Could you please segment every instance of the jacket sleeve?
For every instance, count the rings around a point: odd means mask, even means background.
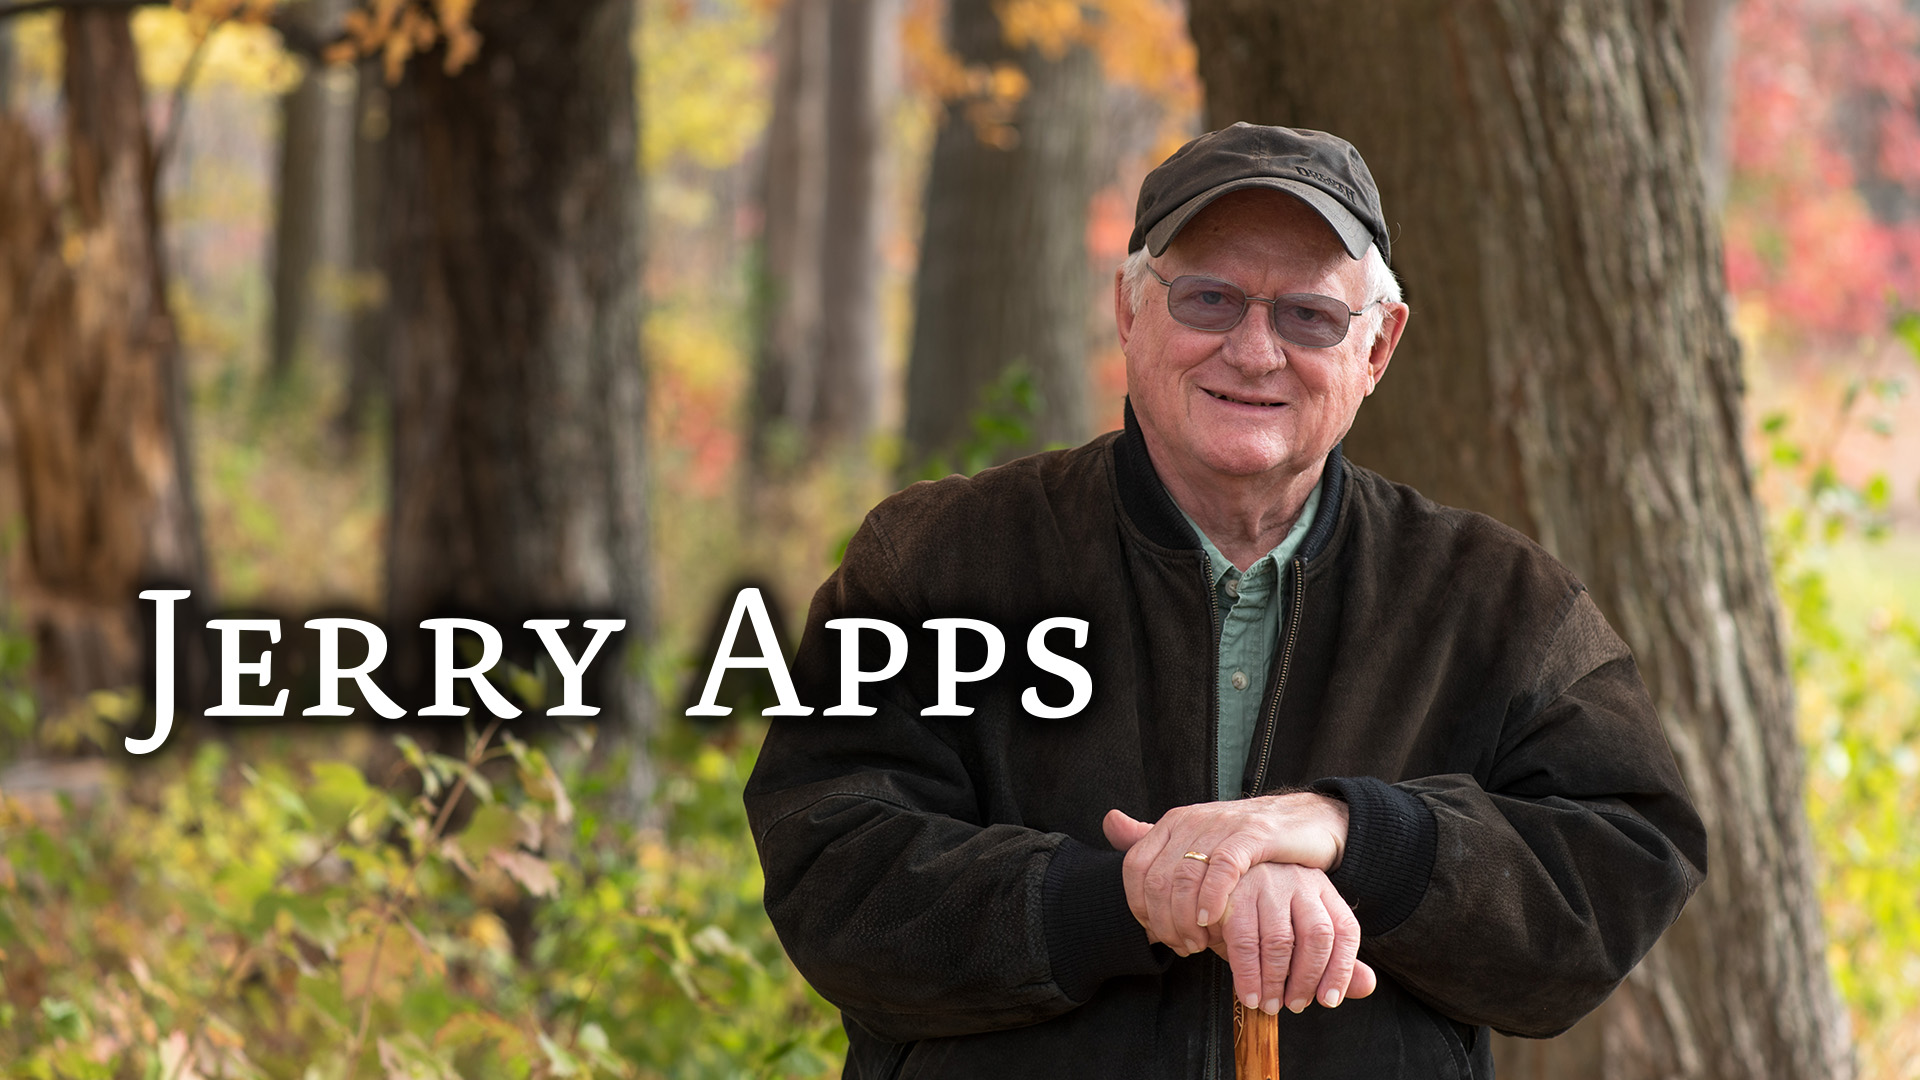
[[[818,992],[875,1035],[896,1042],[1021,1026],[1054,1017],[1082,1003],[1109,976],[1163,971],[1172,954],[1150,943],[1125,903],[1119,852],[1101,851],[1064,835],[981,821],[973,762],[980,741],[993,738],[994,721],[978,716],[946,720],[919,716],[922,685],[910,656],[907,677],[867,686],[864,701],[879,710],[873,718],[826,718],[820,710],[838,699],[838,633],[824,623],[844,615],[887,619],[913,635],[926,615],[900,583],[878,516],[870,514],[835,572],[815,597],[794,665],[796,683],[814,715],[774,720],[746,790],[746,806],[765,874],[765,905],[790,958]]]
[[[1394,784],[1367,777],[1328,778],[1313,786],[1349,802],[1350,822],[1346,853],[1332,879],[1362,921],[1364,957],[1453,1018],[1532,1038],[1557,1035],[1603,1001],[1671,924],[1706,873],[1706,840],[1631,654],[1583,590],[1576,595],[1543,652],[1536,678],[1511,700],[1493,760],[1483,775],[1436,775]]]

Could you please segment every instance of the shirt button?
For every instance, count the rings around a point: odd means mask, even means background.
[[[1228,596],[1237,598],[1240,590],[1239,580],[1236,578],[1228,578],[1223,586]]]
[[[1249,680],[1246,674],[1242,671],[1235,671],[1231,677],[1231,684],[1235,690],[1244,691],[1249,686]]]

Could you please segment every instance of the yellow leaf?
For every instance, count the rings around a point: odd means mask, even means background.
[[[475,915],[468,923],[466,930],[467,937],[487,950],[499,952],[509,949],[511,945],[510,937],[502,921],[491,911],[484,911]]]
[[[407,59],[412,55],[412,49],[410,38],[400,34],[391,34],[384,39],[383,52],[383,72],[387,82],[391,85],[397,85],[402,77]]]
[[[460,1013],[448,1019],[434,1035],[434,1045],[439,1046],[450,1045],[455,1048],[473,1047],[488,1041],[495,1042],[503,1057],[512,1058],[525,1054],[529,1046],[525,1034],[512,1023],[493,1013],[476,1011]]]
[[[451,33],[457,28],[466,26],[470,21],[474,0],[435,0],[434,5],[440,23],[443,29]]]
[[[373,31],[377,38],[383,39],[393,32],[398,17],[407,0],[374,0],[374,20]]]
[[[383,932],[376,926],[344,943],[340,950],[339,968],[342,998],[354,1001],[370,993],[382,1001],[397,1001],[411,977],[417,973],[436,974],[444,969],[444,961],[435,953],[423,947],[407,932],[389,925]]]
[[[228,1049],[236,1049],[244,1047],[246,1041],[243,1035],[216,1015],[209,1015],[204,1023],[203,1032],[207,1039],[216,1045]]]
[[[996,7],[1005,41],[1015,48],[1033,48],[1049,59],[1058,60],[1072,46],[1086,41],[1089,34],[1077,0],[1003,0]]]
[[[302,63],[281,47],[279,34],[267,26],[249,22],[224,21],[218,13],[196,9],[190,13],[168,8],[145,8],[134,13],[131,27],[139,53],[143,81],[155,91],[170,91],[178,84],[192,55],[206,40],[194,84],[199,87],[228,86],[276,95],[296,85],[302,77]]]
[[[469,27],[462,25],[447,30],[448,40],[444,69],[448,75],[455,74],[478,54],[483,37]]]

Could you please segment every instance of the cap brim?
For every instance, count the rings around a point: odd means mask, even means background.
[[[1156,257],[1163,254],[1170,242],[1193,217],[1218,198],[1231,192],[1253,188],[1263,188],[1284,192],[1300,199],[1322,216],[1334,230],[1353,259],[1360,259],[1374,241],[1370,230],[1350,211],[1332,196],[1311,184],[1280,177],[1246,177],[1223,183],[1192,198],[1157,223],[1146,234],[1145,245],[1150,255]]]

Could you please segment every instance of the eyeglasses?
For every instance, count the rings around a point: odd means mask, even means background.
[[[1322,348],[1338,345],[1347,335],[1351,319],[1381,301],[1373,300],[1358,311],[1351,310],[1338,298],[1308,293],[1287,294],[1270,298],[1250,296],[1233,284],[1208,277],[1184,275],[1169,282],[1149,265],[1147,270],[1168,289],[1168,313],[1180,324],[1202,331],[1227,332],[1239,324],[1250,302],[1271,304],[1273,330],[1284,340],[1307,347]]]

